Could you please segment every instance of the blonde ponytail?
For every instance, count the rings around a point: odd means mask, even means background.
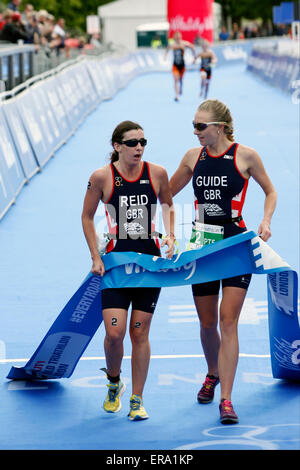
[[[230,141],[234,142],[234,138],[233,131],[234,133],[233,124],[233,120],[229,108],[225,104],[220,101],[215,99],[215,100],[210,99],[202,102],[200,106],[198,107],[198,111],[202,111],[209,112],[212,117],[212,121],[226,123],[224,126],[224,133]]]

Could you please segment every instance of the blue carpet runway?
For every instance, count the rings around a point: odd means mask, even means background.
[[[20,194],[15,204],[0,223],[1,292],[0,343],[0,368],[2,380],[0,387],[0,450],[91,449],[149,449],[300,450],[299,425],[300,421],[299,385],[272,378],[269,345],[267,311],[266,278],[260,275],[253,278],[241,317],[239,329],[240,357],[232,399],[241,422],[236,426],[220,425],[218,407],[219,389],[213,404],[199,405],[195,398],[207,371],[199,339],[199,328],[190,287],[163,289],[152,324],[151,334],[152,358],[144,395],[144,404],[151,418],[144,422],[130,422],[127,418],[130,393],[130,340],[126,337],[122,376],[128,387],[123,398],[123,408],[118,415],[108,415],[101,409],[106,393],[106,377],[99,369],[105,366],[103,343],[105,329],[101,326],[85,352],[71,378],[45,382],[7,381],[6,376],[12,365],[23,366],[35,350],[63,307],[81,283],[91,267],[90,258],[81,227],[81,210],[89,175],[109,160],[111,134],[115,126],[124,119],[135,120],[142,125],[149,143],[143,158],[164,165],[171,177],[186,150],[199,144],[193,134],[192,121],[199,102],[199,73],[191,72],[185,74],[183,95],[179,103],[174,103],[172,75],[166,73],[146,75],[135,79],[111,101],[104,102],[91,114],[68,142]],[[299,273],[299,109],[289,97],[259,81],[245,71],[243,65],[214,69],[210,95],[228,104],[234,118],[236,140],[254,148],[259,152],[278,192],[278,205],[272,224],[273,235],[269,244]],[[256,231],[262,218],[264,194],[254,181],[250,182],[243,215],[249,228]],[[191,185],[174,199],[178,213],[177,235],[183,250],[191,225],[178,225],[191,219],[183,211],[184,204],[191,211],[193,197]],[[95,221],[100,232],[103,226],[103,210],[99,207]]]

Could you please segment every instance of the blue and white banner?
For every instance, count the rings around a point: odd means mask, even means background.
[[[253,48],[247,64],[247,70],[255,74],[269,84],[289,93],[293,93],[298,86],[300,75],[300,58],[298,57],[285,54],[281,54],[258,48]]]
[[[5,181],[9,180],[10,185],[13,191],[14,197],[18,194],[26,181],[23,169],[18,158],[16,150],[5,118],[2,107],[0,107],[0,153],[1,165],[3,169],[3,176],[5,173]]]
[[[298,278],[296,272],[271,248],[251,230],[234,237],[220,241],[197,250],[185,251],[174,256],[172,260],[132,252],[120,253],[109,253],[103,257],[106,272],[103,278],[89,274],[79,289],[70,300],[50,329],[40,345],[27,364],[21,368],[12,367],[7,378],[16,379],[31,380],[36,378],[47,379],[70,377],[80,358],[102,321],[101,308],[101,289],[109,287],[166,287],[205,282],[248,273],[267,275],[269,328],[272,371],[275,378],[300,380],[300,335],[297,311]]]
[[[34,106],[32,101],[35,96],[30,89],[20,94],[20,95],[16,101],[16,106],[33,149],[36,158],[40,167],[44,166],[53,154],[54,151],[53,146],[53,138],[44,121],[44,111],[42,115],[39,114],[39,110]]]
[[[2,107],[14,144],[15,145],[18,157],[21,163],[27,180],[28,180],[39,171],[39,167],[36,159],[33,152],[32,148],[16,106],[16,99],[14,98],[3,103]]]

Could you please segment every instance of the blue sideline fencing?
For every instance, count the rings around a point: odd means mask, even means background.
[[[253,48],[247,64],[247,69],[269,84],[278,88],[287,93],[293,93],[297,87],[299,90],[300,68],[300,58],[287,55],[281,55],[275,52],[268,51],[258,48]]]
[[[116,57],[112,56],[100,60],[96,58],[82,58],[76,63],[54,75],[36,83],[13,98],[0,104],[0,117],[1,135],[0,158],[0,218],[2,218],[11,205],[15,202],[16,197],[24,183],[29,181],[32,176],[43,168],[59,147],[64,144],[75,131],[89,113],[93,111],[103,100],[110,99],[133,78],[140,73],[170,68],[167,63],[162,63],[161,56],[152,51],[145,50],[134,53]]]

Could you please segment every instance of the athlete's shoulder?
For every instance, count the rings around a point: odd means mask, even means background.
[[[111,173],[111,166],[110,164],[106,164],[106,165],[95,170],[94,171],[91,176],[90,179],[98,183],[104,182],[107,178],[108,174]]]
[[[159,178],[164,176],[167,175],[167,170],[161,165],[155,163],[149,162],[147,162],[150,171],[152,175]]]
[[[201,147],[197,147],[191,148],[186,152],[181,161],[181,167],[186,167],[190,170],[189,171],[193,172],[199,156],[203,148],[201,145]]]
[[[248,159],[252,159],[258,157],[258,153],[257,152],[254,148],[247,146],[243,144],[238,144],[238,153],[241,158]]]

